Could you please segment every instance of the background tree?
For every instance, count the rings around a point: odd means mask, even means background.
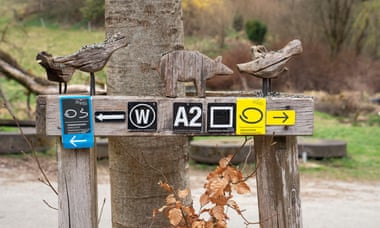
[[[248,39],[257,44],[263,44],[264,40],[265,40],[265,36],[267,32],[267,26],[258,20],[254,19],[250,20],[248,20],[245,25],[245,30],[247,34]]]
[[[357,32],[354,32],[352,38],[352,42],[354,43],[355,51],[356,55],[367,54],[375,59],[379,57],[380,53],[380,32],[378,28],[380,27],[380,1],[375,1],[364,1],[358,6],[356,12],[356,16],[353,25],[353,30]]]
[[[189,151],[188,138],[181,136],[167,136],[163,137],[109,137],[109,153],[112,211],[112,221],[113,227],[150,227],[153,209],[165,204],[167,193],[156,184],[161,180],[173,185],[177,189],[183,189],[188,188],[188,167]],[[105,25],[108,36],[116,32],[120,32],[126,36],[130,44],[127,48],[114,53],[108,64],[107,75],[108,95],[164,96],[164,84],[157,71],[152,69],[152,64],[158,64],[162,54],[172,50],[179,46],[183,45],[183,30],[181,6],[181,1],[171,0],[152,1],[148,0],[134,1],[115,1],[107,0],[105,6]],[[168,221],[162,215],[161,219],[156,218],[152,227],[169,227]]]
[[[336,56],[341,50],[343,45],[348,38],[348,34],[351,32],[353,19],[352,15],[354,7],[355,0],[322,0],[320,1],[315,1],[317,8],[320,20],[319,20],[323,29],[324,36],[328,42],[332,56]]]
[[[81,11],[83,19],[96,25],[103,25],[104,23],[104,0],[85,0],[84,6],[81,9]]]

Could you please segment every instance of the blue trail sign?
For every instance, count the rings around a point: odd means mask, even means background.
[[[63,147],[67,149],[88,148],[92,148],[94,145],[94,133],[92,123],[92,101],[90,96],[60,96],[60,111],[62,134],[62,141]]]

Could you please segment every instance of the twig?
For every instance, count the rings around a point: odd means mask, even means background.
[[[251,155],[252,151],[252,145],[251,143],[249,150],[249,151],[246,157],[245,158],[244,164],[242,170],[243,172],[246,168],[248,163],[249,156]],[[253,143],[253,137],[248,138],[248,136],[245,136],[245,141],[246,139],[248,143],[249,140],[252,140]],[[242,146],[240,149],[240,152],[243,148]]]
[[[45,206],[46,205],[50,208],[54,210],[58,210],[58,208],[51,206],[46,200],[42,200],[43,202],[44,204],[45,202]]]
[[[168,179],[163,172],[163,171],[150,165],[147,161],[144,155],[144,153],[142,153],[142,157],[146,165],[153,170],[158,172],[158,174],[159,172],[161,176],[165,179],[165,183],[168,183]]]
[[[165,183],[168,183],[168,179],[161,170],[150,165],[147,161],[143,153],[142,152],[142,157],[144,161],[145,164],[144,164],[138,159],[131,154],[127,152],[126,154],[135,160],[141,167],[145,168],[145,166],[147,166],[151,169],[157,172],[165,179]]]
[[[37,165],[39,170],[43,176],[44,180],[48,186],[52,189],[55,194],[58,195],[58,193],[57,191],[51,183],[49,179],[44,171],[38,158],[35,151],[33,146],[30,141],[25,135],[21,127],[17,118],[14,113],[12,108],[4,93],[3,92],[1,85],[0,86],[0,95],[3,100],[5,108],[6,108],[9,113],[12,117],[16,124],[20,132],[20,133],[28,145],[28,146],[31,150],[33,159],[34,159]]]
[[[98,221],[98,226],[100,223],[103,212],[104,207],[106,202],[106,198],[104,198],[103,201],[99,214]]]
[[[238,151],[237,149],[233,154],[228,164],[229,165],[231,165],[231,163],[233,159],[236,155],[238,153],[241,151],[242,151],[242,150],[246,144],[249,140],[248,136],[247,138],[246,136],[245,139],[243,143],[240,147]]]

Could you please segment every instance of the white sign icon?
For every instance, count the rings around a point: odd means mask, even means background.
[[[233,126],[233,107],[229,106],[214,106],[210,107],[210,127],[213,128],[232,128]],[[216,118],[215,118],[218,113],[223,114],[228,113],[228,115],[225,115],[227,118],[225,122],[221,123],[216,120]]]
[[[151,105],[147,103],[140,103],[136,104],[133,104],[133,106],[129,111],[129,122],[132,126],[130,127],[133,129],[149,129],[154,126],[151,126],[156,123],[156,112],[155,108]]]
[[[196,122],[200,120],[201,121],[202,111],[201,107],[195,106],[191,107],[189,110],[189,114],[190,114],[194,115],[189,122],[185,108],[186,107],[180,106],[178,109],[177,114],[175,118],[174,125],[176,127],[180,126],[180,124],[183,124],[184,127],[201,127],[201,122],[200,122]]]

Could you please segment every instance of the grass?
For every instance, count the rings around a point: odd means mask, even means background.
[[[361,126],[348,124],[342,124],[338,119],[323,113],[315,112],[314,133],[313,138],[334,139],[343,140],[347,142],[347,157],[343,158],[325,159],[312,162],[317,165],[311,167],[305,166],[301,166],[301,172],[307,174],[311,174],[322,177],[336,178],[340,179],[349,180],[353,179],[358,180],[380,180],[380,126],[371,126],[366,124]]]

